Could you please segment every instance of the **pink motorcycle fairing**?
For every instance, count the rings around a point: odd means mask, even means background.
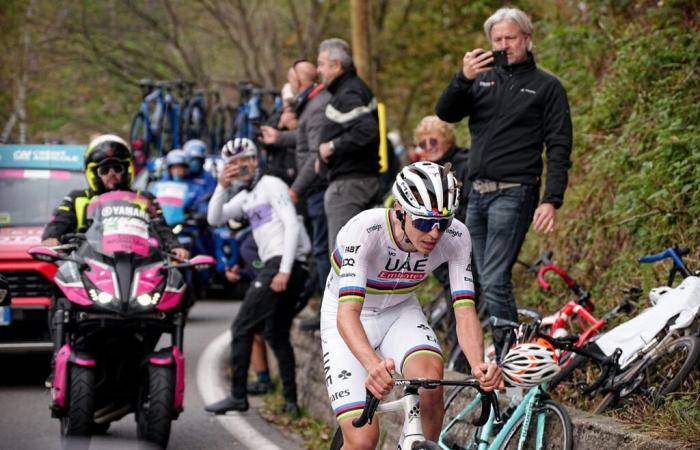
[[[54,405],[61,407],[66,407],[66,392],[68,384],[69,362],[78,365],[89,367],[96,366],[96,360],[88,358],[81,358],[73,354],[73,352],[69,344],[65,344],[60,348],[55,357],[54,379],[52,389],[52,400]]]
[[[174,360],[176,378],[175,382],[174,403],[174,407],[176,411],[181,409],[184,401],[185,381],[185,361],[184,356],[178,346],[172,346],[172,357],[152,356],[154,357],[149,358],[149,363],[156,365],[167,366],[172,365]]]
[[[113,268],[105,264],[89,258],[85,258],[85,261],[90,268],[90,270],[84,272],[85,276],[100,290],[108,293],[114,297],[119,299],[119,291],[116,274]]]

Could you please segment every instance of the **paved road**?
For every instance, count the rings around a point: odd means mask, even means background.
[[[59,423],[57,419],[52,419],[48,410],[49,392],[42,386],[48,370],[48,357],[15,357],[1,356],[0,361],[0,449],[27,450],[60,448]],[[241,450],[249,448],[234,438],[222,424],[221,420],[207,414],[203,410],[204,405],[197,386],[197,366],[200,357],[209,343],[228,329],[231,321],[238,309],[239,302],[200,302],[192,309],[185,333],[186,387],[185,410],[172,427],[169,449],[226,449]],[[89,449],[124,449],[139,448],[136,439],[136,429],[133,413],[113,424],[106,436],[93,437]],[[265,429],[265,425],[251,412],[239,416],[252,421],[262,435],[279,434],[274,430]],[[280,448],[285,448],[284,439],[277,436],[277,442]],[[289,447],[295,447],[290,441]]]

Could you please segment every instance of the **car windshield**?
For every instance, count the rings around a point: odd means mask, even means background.
[[[43,226],[48,223],[54,210],[62,200],[66,196],[73,190],[87,188],[84,172],[57,170],[0,169],[0,227],[15,226]]]

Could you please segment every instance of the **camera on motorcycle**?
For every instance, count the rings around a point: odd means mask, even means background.
[[[9,284],[5,278],[0,274],[0,306],[8,306],[11,300],[11,296]]]

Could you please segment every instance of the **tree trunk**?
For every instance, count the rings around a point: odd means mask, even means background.
[[[352,41],[353,59],[359,75],[374,91],[376,86],[371,63],[370,28],[370,22],[369,18],[370,10],[368,0],[351,0],[351,13]]]

